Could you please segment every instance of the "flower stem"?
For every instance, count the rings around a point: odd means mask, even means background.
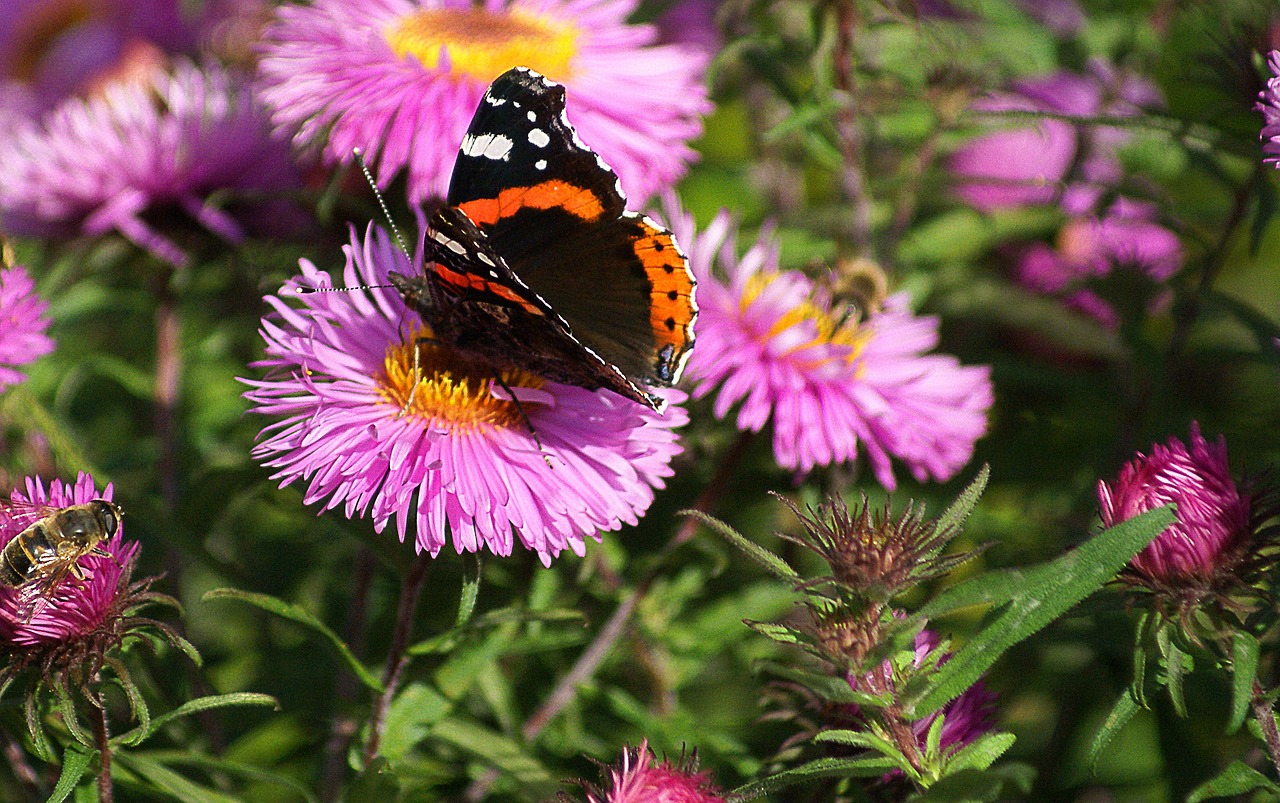
[[[865,138],[858,112],[859,96],[855,70],[856,32],[859,20],[855,0],[839,0],[835,5],[837,38],[833,60],[834,84],[845,96],[843,106],[837,115],[836,124],[837,138],[843,161],[841,184],[845,196],[851,206],[850,233],[854,255],[874,257],[872,246],[872,201],[865,168]]]
[[[423,551],[417,556],[404,580],[398,605],[397,616],[383,676],[383,691],[375,700],[370,719],[370,732],[363,756],[365,768],[377,757],[386,712],[395,693],[401,673],[408,660],[405,652],[408,646],[417,605],[426,580],[427,572],[433,561],[430,553]]]
[[[326,745],[320,785],[321,799],[328,803],[339,800],[347,749],[357,729],[357,722],[345,709],[355,697],[358,687],[355,677],[350,671],[340,670],[335,681],[333,695],[334,717]],[[353,590],[344,630],[345,641],[356,656],[362,656],[366,640],[368,597],[376,561],[374,553],[363,543],[358,552]]]
[[[533,741],[573,698],[579,685],[591,677],[625,630],[636,608],[665,566],[665,558],[690,539],[696,533],[699,522],[690,515],[684,520],[674,536],[667,544],[649,572],[638,581],[633,592],[622,601],[569,671],[560,680],[545,701],[523,725],[520,733],[527,743]],[[716,474],[699,495],[691,509],[702,512],[710,512],[757,433],[744,431],[721,460]],[[471,801],[483,800],[497,775],[497,770],[491,770],[472,784],[466,791],[464,799]]]
[[[1265,690],[1256,678],[1252,687],[1252,702],[1253,714],[1261,729],[1267,749],[1278,776],[1280,776],[1280,730],[1278,730],[1272,704],[1266,700]]]
[[[105,706],[99,692],[96,700],[91,701],[89,715],[96,745],[99,755],[99,769],[97,781],[99,803],[113,803],[113,789],[111,777],[111,752]]]

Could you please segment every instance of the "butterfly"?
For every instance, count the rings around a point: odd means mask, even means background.
[[[645,388],[677,383],[693,347],[697,309],[694,276],[672,233],[647,217],[628,210],[618,176],[579,137],[565,116],[565,88],[526,68],[517,66],[495,79],[485,93],[462,141],[444,206],[429,218],[423,271],[418,275],[390,274],[389,279],[408,307],[418,312],[431,329],[431,341],[499,370],[521,369],[551,381],[593,390],[602,388],[660,411],[663,399]]]

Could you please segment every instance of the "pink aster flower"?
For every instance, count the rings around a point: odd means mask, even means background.
[[[494,372],[420,340],[429,331],[392,290],[377,288],[346,293],[312,293],[301,296],[301,309],[267,296],[275,312],[261,322],[268,358],[256,364],[271,371],[263,381],[246,380],[254,412],[285,417],[267,428],[254,452],[283,484],[307,480],[306,503],[325,500],[325,510],[342,505],[347,515],[371,513],[378,532],[394,517],[401,541],[410,523],[415,523],[417,550],[438,554],[450,537],[458,552],[487,549],[498,555],[510,555],[515,537],[546,564],[565,548],[584,555],[584,538],[636,522],[672,470],[668,462],[682,450],[672,429],[687,422],[686,412],[673,403],[662,414],[611,393],[559,385],[519,371],[503,371],[502,378],[516,394],[537,438],[504,392],[492,391]],[[389,270],[412,275],[422,270],[421,248],[412,266],[380,229],[346,246],[346,286],[385,284]],[[328,286],[329,276],[303,260],[302,274],[285,289]],[[679,391],[659,391],[671,403],[684,400]],[[414,347],[418,348],[420,383],[414,373]]]
[[[212,232],[234,242],[242,236],[242,227],[229,212],[209,202],[213,192],[280,192],[298,180],[285,143],[272,137],[243,79],[213,66],[203,69],[181,61],[171,71],[153,70],[146,82],[114,83],[89,99],[70,98],[34,124],[24,126],[9,139],[5,152],[5,169],[0,172],[0,226],[12,233],[52,237],[76,233],[99,235],[115,230],[163,260],[182,265],[187,258],[177,245],[144,221],[144,213],[169,206],[179,207]]]
[[[619,764],[607,770],[604,790],[587,785],[587,798],[590,803],[722,803],[725,799],[722,792],[711,782],[709,772],[697,772],[692,760],[673,763],[665,759],[659,764],[645,739],[638,748],[624,748]]]
[[[897,487],[890,458],[903,460],[918,480],[950,478],[970,460],[976,440],[986,432],[986,413],[993,401],[988,367],[962,367],[954,357],[927,353],[938,344],[938,319],[911,314],[905,294],[890,295],[882,309],[860,322],[833,308],[828,294],[800,272],[779,270],[776,244],[763,237],[739,258],[734,255],[734,225],[723,211],[703,232],[696,232],[691,218],[669,203],[666,217],[686,251],[699,283],[698,345],[688,365],[688,375],[696,382],[695,397],[715,393],[714,414],[722,419],[740,402],[736,423],[742,431],[757,431],[772,422],[774,455],[781,466],[802,471],[854,459],[862,442],[877,479],[887,490]]]
[[[1102,522],[1109,527],[1171,502],[1177,505],[1176,520],[1129,563],[1139,576],[1164,586],[1201,585],[1222,571],[1233,570],[1252,535],[1250,498],[1241,494],[1230,472],[1224,438],[1210,444],[1202,436],[1197,422],[1191,423],[1189,448],[1174,436],[1164,445],[1154,445],[1149,456],[1139,453],[1123,466],[1116,480],[1110,484],[1100,480],[1097,487]]]
[[[411,202],[444,195],[462,137],[489,82],[513,66],[526,66],[567,87],[567,116],[585,141],[612,166],[629,196],[639,200],[677,181],[695,155],[687,143],[701,132],[700,116],[710,109],[702,77],[710,54],[683,44],[658,45],[655,27],[627,22],[638,6],[637,0],[488,0],[479,6],[468,0],[317,0],[309,6],[282,6],[276,23],[268,28],[260,69],[265,85],[263,96],[274,111],[274,120],[304,144],[321,140],[329,162],[349,162],[356,147],[376,156],[377,181],[384,187],[399,172],[406,169]]]
[[[127,592],[128,572],[139,550],[138,543],[123,541],[121,522],[117,522],[115,534],[98,544],[112,557],[84,556],[76,562],[86,576],[84,580],[69,577],[57,585],[47,597],[32,599],[32,593],[44,593],[30,586],[0,587],[0,641],[8,649],[26,649],[48,644],[60,644],[90,635],[112,615],[119,613],[119,601]],[[11,505],[0,512],[0,549],[40,517],[32,507],[51,510],[90,502],[96,499],[112,500],[113,488],[109,484],[101,494],[97,491],[91,477],[81,472],[73,486],[55,478],[47,489],[39,478],[27,478],[24,491],[13,490]]]
[[[1259,93],[1259,102],[1254,107],[1264,115],[1264,125],[1260,134],[1264,156],[1263,162],[1280,168],[1280,51],[1272,50],[1268,58],[1268,65],[1271,75],[1264,90]]]
[[[48,303],[36,295],[33,280],[22,266],[0,269],[0,390],[22,381],[25,377],[16,368],[52,351],[54,342],[45,334],[51,322],[47,315]]]

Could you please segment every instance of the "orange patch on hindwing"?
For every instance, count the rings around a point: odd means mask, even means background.
[[[651,295],[650,320],[659,357],[659,367],[665,365],[678,376],[686,353],[692,346],[694,321],[697,315],[697,306],[694,297],[695,283],[686,259],[677,246],[671,233],[656,227],[643,218],[639,223],[643,234],[633,242],[634,252],[641,262],[652,286]]]

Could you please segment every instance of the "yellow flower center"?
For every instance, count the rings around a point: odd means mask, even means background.
[[[811,299],[789,309],[773,323],[765,337],[772,339],[794,326],[811,321],[816,331],[816,337],[792,347],[793,352],[824,343],[849,347],[844,361],[851,366],[860,354],[871,334],[869,328],[858,326],[858,315],[834,315],[828,305],[816,303]],[[774,271],[758,273],[750,277],[741,298],[740,307],[744,314],[752,303],[779,274]]]
[[[467,359],[449,350],[420,340],[424,333],[415,330],[406,342],[390,344],[385,354],[383,375],[379,379],[379,394],[384,402],[433,426],[442,426],[452,431],[472,431],[478,428],[527,428],[515,402],[494,396],[491,389],[499,377],[509,387],[541,388],[545,382],[542,378],[521,370],[502,371],[497,374],[487,364]],[[419,357],[415,376],[414,353],[416,348]],[[525,400],[522,405],[527,413],[532,403]]]
[[[447,51],[450,71],[455,74],[465,74],[487,83],[514,66],[526,66],[559,82],[570,78],[579,30],[573,24],[540,16],[518,9],[496,12],[482,8],[450,9],[425,9],[403,17],[387,28],[384,35],[394,52],[401,58],[412,55],[428,69],[438,68],[443,54]]]

